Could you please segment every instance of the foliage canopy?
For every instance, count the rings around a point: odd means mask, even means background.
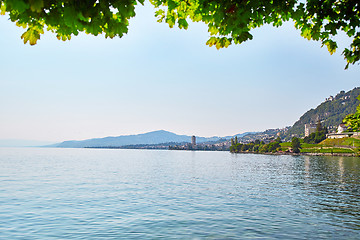
[[[352,131],[359,132],[360,130],[360,104],[357,108],[355,113],[354,114],[350,114],[345,117],[343,121],[345,122],[347,126],[351,128]],[[359,94],[358,99],[360,102],[360,96]]]
[[[278,27],[285,21],[293,20],[296,28],[301,29],[301,35],[307,39],[319,41],[326,46],[331,54],[335,52],[338,47],[336,42],[333,38],[340,31],[345,32],[352,42],[350,46],[342,51],[347,63],[346,67],[360,60],[360,21],[359,17],[360,5],[359,0],[308,0],[304,1],[296,0],[263,0],[259,1],[251,0],[230,1],[220,0],[150,0],[157,10],[155,14],[160,22],[167,22],[171,28],[177,24],[179,28],[188,29],[188,21],[203,22],[208,25],[208,30],[211,36],[206,44],[218,48],[228,47],[232,43],[238,44],[253,38],[250,31],[265,24],[271,24]],[[43,33],[45,28],[50,31],[55,32],[58,39],[67,40],[73,35],[78,35],[80,31],[95,35],[104,33],[106,37],[121,37],[128,32],[129,19],[135,16],[135,5],[144,3],[144,0],[11,0],[0,0],[1,14],[8,13],[11,21],[27,29],[21,37],[25,42],[34,45]]]

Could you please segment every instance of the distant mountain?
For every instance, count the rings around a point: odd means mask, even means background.
[[[331,96],[315,108],[308,111],[300,117],[300,119],[291,127],[287,133],[287,138],[291,138],[291,136],[295,135],[300,137],[304,136],[304,125],[310,123],[316,123],[319,119],[323,124],[331,129],[335,129],[342,121],[346,115],[356,112],[356,108],[359,104],[357,98],[360,94],[360,86],[347,92],[342,91],[335,96],[336,97]]]
[[[174,143],[182,143],[186,142],[190,143],[192,136],[182,135],[178,135],[174,133],[168,131],[162,130],[155,131],[141,134],[133,135],[126,135],[122,136],[112,137],[97,138],[79,141],[66,141],[59,143],[47,146],[48,147],[76,148],[93,147],[117,147],[130,145],[149,144]],[[219,141],[228,140],[235,136],[219,137],[208,137],[210,138],[196,136],[196,143],[214,142]],[[237,136],[244,136],[250,134],[250,132],[246,132],[248,133],[237,134]]]
[[[191,136],[183,135],[178,135],[174,133],[163,130],[159,130],[142,134],[111,137],[98,138],[80,141],[66,141],[58,144],[50,145],[53,147],[73,148],[94,147],[114,147],[130,145],[143,144],[156,144],[172,142],[191,142]],[[217,141],[221,139],[220,137],[212,137],[208,138],[202,137],[197,137],[196,140],[198,143],[214,141]]]

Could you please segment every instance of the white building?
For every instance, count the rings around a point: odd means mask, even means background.
[[[348,127],[344,124],[342,123],[338,126],[337,131],[337,133],[342,133],[347,130]]]
[[[314,124],[305,124],[305,137],[309,136],[310,134],[316,132],[316,125]]]
[[[344,132],[347,130],[347,126],[343,123],[339,125],[337,129],[337,133],[333,133],[327,134],[327,138],[331,138],[332,139],[348,137],[353,136],[360,136],[360,132]]]

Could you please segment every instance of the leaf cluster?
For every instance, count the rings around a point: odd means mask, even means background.
[[[11,21],[15,22],[17,26],[25,28],[26,30],[21,37],[25,43],[29,42],[32,45],[36,44],[40,37],[44,33],[44,29],[56,33],[57,38],[65,41],[71,39],[72,35],[77,35],[81,32],[94,35],[105,33],[105,37],[113,38],[116,36],[121,37],[128,32],[129,19],[135,16],[135,5],[139,3],[143,4],[144,0],[111,0],[107,1],[99,0],[65,0],[61,1],[51,0],[0,0],[0,12],[3,16],[7,12]]]
[[[348,0],[344,1],[334,0],[308,0],[304,1],[296,0],[288,0],[280,1],[276,0],[264,1],[246,0],[236,1],[214,0],[210,1],[204,0],[150,0],[155,7],[161,9],[156,14],[160,22],[165,20],[172,28],[177,22],[180,28],[187,28],[187,19],[197,22],[201,21],[207,24],[210,35],[207,45],[212,46],[216,46],[217,49],[227,47],[232,43],[239,44],[252,39],[251,30],[262,26],[265,24],[271,24],[276,27],[282,26],[283,22],[291,20],[295,23],[295,27],[301,30],[301,35],[308,40],[320,41],[327,48],[331,55],[337,50],[338,46],[334,38],[340,31],[344,32],[352,41],[351,45],[342,52],[347,63],[345,68],[348,68],[349,64],[354,64],[360,60],[360,20],[359,16],[360,8],[359,0]]]
[[[283,22],[291,20],[295,23],[295,27],[301,30],[301,35],[305,38],[310,40],[321,41],[322,45],[327,47],[331,54],[337,50],[338,46],[334,38],[342,30],[351,40],[351,45],[342,52],[347,62],[346,67],[360,61],[360,5],[358,0],[304,0],[242,0],[238,1],[212,0],[149,0],[156,9],[155,15],[159,22],[165,22],[171,27],[176,25],[180,28],[187,29],[190,21],[197,22],[203,22],[207,25],[210,36],[207,45],[216,47],[217,49],[227,47],[231,44],[240,44],[253,38],[251,31],[266,24],[271,24],[276,27],[282,26]],[[135,15],[135,6],[139,3],[143,4],[145,0],[64,0],[60,1],[50,0],[0,0],[0,14],[8,13],[11,20],[20,26],[28,29],[22,36],[25,43],[36,44],[45,27],[50,31],[55,32],[58,39],[67,40],[81,32],[97,35],[103,33],[108,37],[112,38],[116,36],[121,37],[128,32],[128,20]]]

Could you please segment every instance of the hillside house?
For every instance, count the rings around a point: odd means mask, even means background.
[[[337,133],[333,133],[327,134],[327,138],[334,139],[347,137],[354,136],[360,136],[360,132],[344,132],[349,128],[344,124],[343,123],[339,125],[337,129]]]
[[[345,132],[348,128],[344,123],[342,123],[338,126],[337,131],[337,133],[341,133]]]
[[[310,134],[316,132],[316,125],[314,124],[305,124],[305,137],[309,136]]]

